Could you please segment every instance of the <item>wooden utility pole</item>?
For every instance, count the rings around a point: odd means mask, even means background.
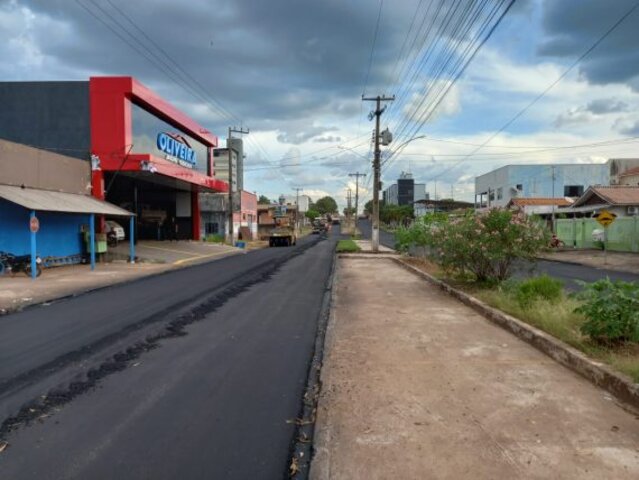
[[[376,117],[375,140],[375,148],[373,166],[373,218],[372,225],[371,246],[372,252],[378,252],[379,248],[379,201],[380,179],[380,161],[381,157],[380,144],[380,118],[386,107],[381,108],[381,102],[392,101],[396,98],[394,97],[379,96],[375,97],[362,97],[363,101],[376,101],[376,109],[369,114],[369,121]]]
[[[349,177],[355,177],[356,179],[356,184],[355,205],[355,219],[354,223],[355,233],[357,234],[358,212],[358,193],[359,177],[365,177],[366,175],[365,173],[361,173],[358,172],[354,173],[349,173]]]
[[[295,215],[296,223],[296,228],[299,232],[300,225],[299,227],[299,192],[304,190],[302,188],[297,187],[293,189],[296,190],[296,217]]]
[[[234,216],[233,207],[233,179],[232,156],[232,152],[231,143],[232,133],[246,134],[250,133],[248,129],[244,130],[243,128],[238,129],[235,127],[229,127],[227,140],[228,160],[229,201],[229,227],[228,236],[230,245],[234,245],[234,224],[233,214]]]

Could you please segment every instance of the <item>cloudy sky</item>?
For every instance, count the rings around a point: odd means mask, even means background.
[[[372,124],[367,117],[373,103],[360,101],[362,96],[397,95],[382,116],[382,125],[393,132],[396,140],[385,150],[382,177],[387,186],[403,171],[410,171],[434,195],[473,201],[474,177],[502,165],[518,163],[569,163],[602,162],[611,157],[635,157],[639,130],[639,9],[631,13],[565,75],[566,71],[636,4],[636,0],[517,0],[480,49],[479,44],[494,25],[510,0],[268,0],[191,0],[187,2],[165,0],[0,0],[0,78],[4,80],[83,80],[96,75],[133,75],[222,138],[230,125],[248,127],[245,187],[272,197],[299,187],[316,199],[323,194],[333,195],[343,206],[346,188],[355,186],[347,174],[357,171],[369,174],[362,189],[364,201],[370,194]],[[512,119],[552,85],[556,84],[511,123]]]

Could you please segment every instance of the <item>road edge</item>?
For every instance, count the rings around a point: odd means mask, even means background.
[[[332,326],[334,322],[334,311],[333,307],[335,298],[334,285],[336,274],[338,253],[333,250],[331,270],[326,284],[319,316],[317,330],[312,359],[309,366],[307,382],[303,397],[303,406],[301,418],[297,419],[292,448],[288,463],[289,477],[296,480],[305,480],[310,477],[311,469],[316,461],[318,450],[316,439],[324,437],[320,431],[316,431],[317,412],[322,384],[322,367],[327,344],[331,336]]]
[[[476,298],[451,286],[427,273],[409,264],[400,258],[391,258],[405,269],[439,287],[447,293],[473,309],[493,323],[508,331],[550,357],[557,362],[578,374],[592,383],[615,396],[619,401],[624,403],[623,407],[630,407],[634,410],[639,411],[639,384],[635,384],[630,378],[609,368],[605,365],[591,359],[576,349],[548,334],[518,319],[488,305]]]

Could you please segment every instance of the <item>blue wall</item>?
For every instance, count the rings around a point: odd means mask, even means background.
[[[37,235],[37,254],[42,257],[53,256],[67,256],[81,253],[83,249],[80,234],[81,225],[89,225],[89,215],[66,214],[47,212],[35,212],[40,222],[40,229]],[[0,251],[10,252],[17,255],[30,254],[29,211],[13,203],[0,199]]]

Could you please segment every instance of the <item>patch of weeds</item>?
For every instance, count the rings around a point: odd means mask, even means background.
[[[360,247],[352,240],[339,240],[336,251],[339,253],[354,253],[360,251]]]

